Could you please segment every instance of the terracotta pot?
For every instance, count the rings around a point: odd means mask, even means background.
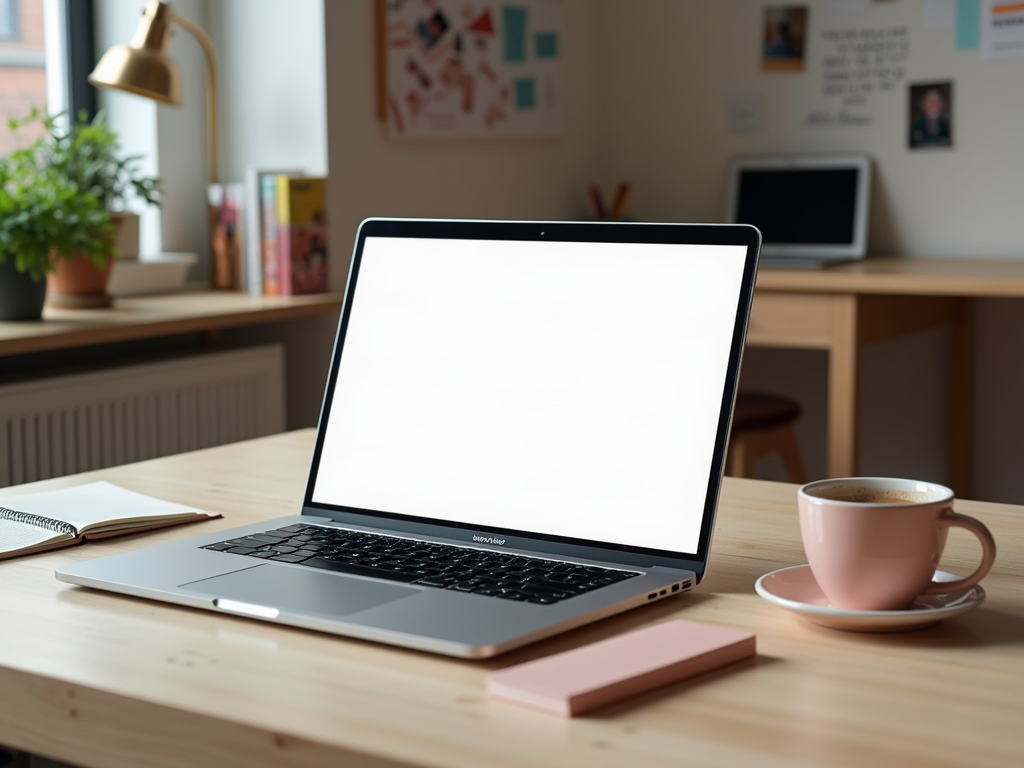
[[[109,259],[104,269],[98,269],[91,260],[80,255],[72,259],[58,258],[56,262],[56,272],[48,274],[48,286],[51,293],[61,295],[74,295],[105,294],[111,267]]]
[[[99,308],[112,306],[113,299],[107,292],[113,257],[108,258],[104,269],[97,268],[91,260],[80,255],[72,259],[57,257],[54,260],[56,271],[48,275],[48,292],[47,303],[53,306],[69,308]],[[131,222],[132,214],[114,213],[111,220],[116,230],[110,240],[112,248],[118,243],[124,229],[130,229],[134,222],[137,236],[137,217]]]
[[[15,270],[14,259],[9,257],[0,264],[0,321],[40,320],[42,314],[47,284],[44,280],[34,280],[28,275]]]
[[[107,286],[111,270],[111,260],[108,260],[104,269],[97,268],[89,258],[79,255],[72,259],[57,258],[55,262],[56,272],[50,273],[47,278],[48,288],[47,303],[53,306],[71,308],[96,308],[107,307],[112,304],[112,299],[107,292]]]

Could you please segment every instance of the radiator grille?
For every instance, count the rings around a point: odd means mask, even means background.
[[[278,344],[243,349],[215,352],[0,386],[0,487],[96,469],[228,443],[284,431],[283,348]]]

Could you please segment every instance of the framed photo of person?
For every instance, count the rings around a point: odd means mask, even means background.
[[[762,70],[800,71],[804,69],[805,46],[807,23],[807,6],[769,6],[764,8],[764,21],[762,33]]]
[[[910,149],[933,148],[948,148],[953,146],[952,120],[953,114],[953,83],[949,81],[912,84],[909,87],[909,112],[908,145]]]

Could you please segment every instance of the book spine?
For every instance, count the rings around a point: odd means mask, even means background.
[[[279,232],[279,245],[280,267],[282,284],[287,283],[288,294],[306,294],[327,291],[328,229],[326,219],[326,177],[300,177],[288,179],[287,190],[283,184],[279,186],[279,214],[281,225]]]
[[[78,530],[70,523],[38,515],[18,511],[0,506],[0,520],[6,520],[26,524],[72,537],[78,537]]]
[[[244,238],[247,282],[242,286],[250,295],[261,295],[263,291],[262,238],[262,227],[260,177],[259,171],[254,168],[248,168],[246,173],[245,200],[245,220],[246,226]]]
[[[263,267],[263,294],[268,295],[279,295],[278,269],[279,265],[277,252],[278,238],[277,175],[269,174],[260,178],[261,196],[262,238],[261,236]]]
[[[289,176],[282,174],[277,177],[277,206],[278,218],[277,243],[279,294],[285,296],[292,295],[292,249],[291,244],[293,180]]]

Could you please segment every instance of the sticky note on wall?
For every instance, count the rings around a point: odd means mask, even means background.
[[[534,78],[521,78],[515,80],[515,106],[517,110],[532,109],[536,106],[536,87]]]
[[[527,16],[527,11],[525,7],[507,6],[503,10],[504,48],[506,61],[513,62],[526,61]]]
[[[956,0],[956,46],[958,50],[976,50],[979,46],[980,6],[980,0]]]
[[[544,32],[538,32],[535,36],[535,48],[537,58],[546,59],[553,59],[558,57],[558,37],[556,33]]]

